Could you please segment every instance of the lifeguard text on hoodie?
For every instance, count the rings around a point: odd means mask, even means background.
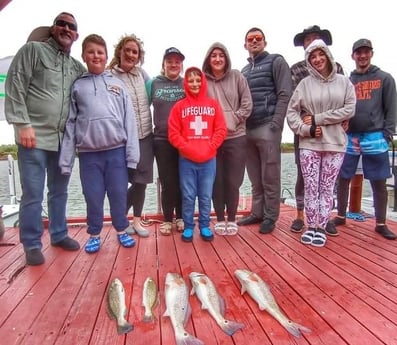
[[[194,162],[199,163],[203,163],[215,157],[218,149],[225,138],[227,132],[223,112],[218,101],[207,96],[207,83],[205,75],[201,72],[201,87],[199,92],[196,96],[190,92],[187,82],[187,77],[193,68],[188,68],[185,73],[184,86],[186,97],[175,104],[171,110],[170,116],[168,122],[168,134],[169,140],[174,147],[177,148],[181,156]]]

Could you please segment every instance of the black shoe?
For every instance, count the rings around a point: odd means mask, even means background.
[[[345,225],[346,223],[346,218],[342,218],[338,216],[337,216],[333,218],[332,221],[335,226]]]
[[[395,240],[397,237],[396,233],[395,235],[391,230],[390,231],[386,225],[377,225],[375,229],[375,231],[381,235],[385,238],[391,240]]]
[[[68,251],[76,251],[80,249],[80,247],[79,242],[67,236],[62,240],[58,242],[54,243],[52,243],[52,246],[61,248]]]
[[[25,252],[26,260],[26,264],[32,266],[42,265],[45,261],[45,259],[40,249],[38,248],[33,248],[35,249],[28,250]]]
[[[329,220],[327,224],[326,225],[326,229],[325,227],[326,234],[330,236],[334,236],[334,237],[339,235],[339,233],[337,229],[336,228],[335,224],[333,220]]]
[[[291,229],[292,232],[298,233],[302,232],[302,231],[304,227],[304,221],[301,219],[297,218],[292,222]]]
[[[254,224],[258,224],[258,223],[262,222],[262,219],[255,216],[251,214],[245,217],[244,217],[238,221],[237,220],[237,225],[242,226]]]
[[[265,219],[262,223],[260,227],[260,228],[259,232],[263,234],[267,234],[272,232],[274,230],[275,226],[275,222],[272,220],[268,218],[265,218]]]

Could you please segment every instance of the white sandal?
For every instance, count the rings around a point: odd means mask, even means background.
[[[160,226],[159,230],[161,234],[167,236],[171,235],[172,231],[172,223],[170,222],[163,222]]]
[[[226,228],[226,235],[230,235],[232,236],[237,234],[239,229],[237,224],[234,222],[228,222]]]
[[[227,235],[226,228],[226,222],[224,221],[219,221],[221,222],[217,222],[214,227],[214,230],[216,234],[222,236]]]
[[[311,243],[312,246],[318,247],[322,247],[325,245],[327,238],[324,230],[322,229],[317,229],[315,233],[314,237]]]
[[[176,219],[175,224],[176,222],[176,230],[179,232],[183,232],[184,230],[184,223],[183,219]]]

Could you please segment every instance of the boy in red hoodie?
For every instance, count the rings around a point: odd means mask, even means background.
[[[190,67],[185,71],[184,86],[186,97],[175,104],[171,111],[168,122],[168,134],[170,143],[179,150],[179,162],[180,184],[182,195],[182,215],[185,226],[181,239],[186,242],[192,242],[195,225],[194,221],[195,201],[198,196],[199,215],[198,219],[201,238],[207,241],[213,240],[213,234],[209,227],[210,223],[211,202],[213,186],[216,172],[216,158],[217,150],[225,138],[227,131],[223,113],[218,101],[207,96],[207,82],[205,76],[198,67]]]

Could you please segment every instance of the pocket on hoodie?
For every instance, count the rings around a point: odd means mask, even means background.
[[[227,130],[232,133],[235,132],[239,123],[239,120],[232,110],[228,110],[230,111],[225,111],[224,114]]]

